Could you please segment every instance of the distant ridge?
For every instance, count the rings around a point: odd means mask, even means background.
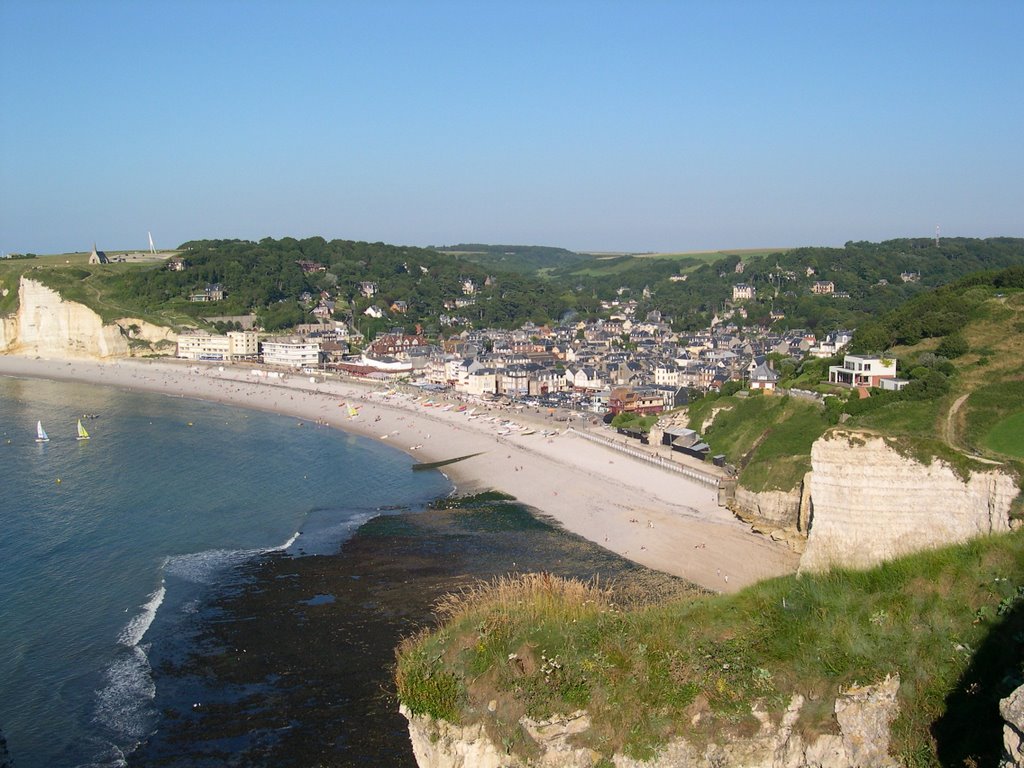
[[[489,269],[534,274],[545,270],[569,268],[591,261],[592,257],[588,254],[582,254],[563,248],[546,246],[461,243],[456,245],[433,247],[439,252],[458,256]]]

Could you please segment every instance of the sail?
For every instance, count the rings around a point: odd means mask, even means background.
[[[83,425],[79,418],[77,425],[78,436],[77,439],[80,440],[86,440],[90,439],[90,436]]]
[[[37,436],[36,440],[39,442],[44,442],[49,440],[49,439],[41,423],[41,421],[37,421]]]

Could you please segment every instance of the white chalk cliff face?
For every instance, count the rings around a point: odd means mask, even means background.
[[[177,336],[171,329],[157,326],[135,318],[123,318],[111,324],[104,324],[100,316],[84,305],[64,300],[57,292],[38,282],[22,277],[19,289],[19,308],[16,316],[0,318],[0,353],[31,354],[54,357],[105,358],[130,356],[137,348],[149,352],[149,345],[162,341],[174,342]],[[129,344],[129,339],[137,339],[146,343],[145,347]]]
[[[927,466],[901,455],[878,436],[839,430],[825,435],[813,444],[810,480],[811,515],[807,542],[800,564],[800,571],[823,571],[832,566],[863,568],[920,550],[959,543],[981,535],[1009,531],[1009,508],[1019,489],[1012,477],[996,469],[972,473],[968,481],[961,480],[949,465],[937,459]]]

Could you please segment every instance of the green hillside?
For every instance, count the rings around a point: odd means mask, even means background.
[[[312,319],[311,312],[323,290],[331,294],[337,319],[353,319],[366,336],[397,326],[412,332],[417,325],[439,331],[439,318],[446,313],[454,317],[451,326],[517,326],[528,320],[540,323],[556,321],[572,306],[558,287],[529,275],[485,270],[474,263],[426,249],[313,237],[308,239],[210,240],[186,242],[178,250],[188,266],[182,271],[167,270],[164,263],[88,265],[84,256],[9,261],[0,264],[0,292],[9,287],[0,309],[7,314],[16,308],[18,277],[27,272],[68,299],[86,304],[108,321],[127,314],[171,326],[202,324],[203,316],[256,314],[265,330],[286,329]],[[223,301],[192,302],[189,295],[217,283],[226,291]],[[455,310],[448,308],[467,297],[467,281],[474,285],[473,297]],[[375,284],[376,294],[364,296],[359,287],[365,282]],[[364,314],[373,305],[383,317],[375,319]],[[312,271],[302,270],[301,261],[320,265]],[[392,308],[395,302],[405,302],[401,311]]]
[[[750,490],[788,490],[798,486],[809,467],[810,444],[828,428],[842,420],[845,426],[884,434],[905,451],[926,461],[937,455],[965,473],[998,461],[1024,478],[1024,431],[1016,429],[1024,412],[1024,268],[1014,267],[997,272],[981,273],[936,290],[918,295],[907,304],[856,331],[851,349],[870,354],[884,352],[897,360],[897,374],[911,382],[902,392],[872,391],[868,399],[853,390],[827,384],[828,367],[842,361],[808,359],[798,366],[786,361],[780,365],[780,390],[774,395],[737,396],[738,383],[727,387],[722,395],[709,395],[688,407],[689,426],[701,432],[714,453],[721,453],[740,470],[739,483]],[[825,406],[786,395],[788,388],[811,389],[825,395]],[[1024,504],[1018,499],[1016,515],[1024,512]]]
[[[550,277],[576,290],[576,295],[608,300],[624,297],[638,300],[641,314],[655,309],[672,319],[674,328],[691,331],[707,326],[713,314],[733,306],[732,287],[740,282],[750,284],[758,291],[755,299],[741,303],[748,316],[732,318],[738,324],[821,330],[854,328],[917,295],[975,272],[1024,265],[1024,238],[947,238],[936,245],[932,239],[900,239],[880,243],[850,242],[842,248],[798,248],[769,253],[762,249],[751,252],[729,251],[722,254],[683,254],[609,255],[590,262],[553,270]],[[832,282],[834,294],[816,295],[811,289],[814,282]],[[773,311],[784,316],[781,320],[772,318]]]
[[[0,312],[9,313],[15,307],[17,275],[31,269],[45,282],[64,286],[107,318],[126,313],[171,324],[196,323],[204,316],[256,313],[267,330],[287,328],[310,319],[311,305],[299,298],[328,290],[338,303],[337,318],[359,317],[360,329],[367,335],[391,326],[432,329],[515,325],[525,321],[556,322],[571,310],[586,318],[601,315],[601,301],[634,299],[640,316],[657,309],[679,331],[706,328],[714,314],[733,309],[732,286],[743,281],[755,286],[757,298],[741,303],[747,318],[735,314],[732,323],[823,331],[864,326],[906,300],[974,272],[1024,265],[1024,238],[944,239],[937,247],[932,240],[895,240],[882,243],[849,243],[843,248],[800,248],[768,253],[766,249],[668,254],[593,255],[540,246],[461,244],[443,250],[315,238],[193,241],[180,246],[189,268],[179,273],[144,264],[87,265],[85,253],[0,262]],[[227,298],[214,304],[189,302],[189,295],[210,283],[221,283]],[[471,280],[479,290],[454,313],[450,307],[464,296],[463,281]],[[831,281],[838,295],[815,295],[810,288],[815,281]],[[361,281],[377,282],[379,293],[367,298],[357,290]],[[325,271],[303,272],[298,261],[321,263]],[[375,321],[363,314],[373,305],[385,316]],[[391,312],[393,302],[404,302],[403,311]]]
[[[543,275],[556,268],[564,268],[592,261],[591,255],[578,253],[562,248],[543,246],[468,244],[437,247],[438,252],[456,256],[479,265],[484,268],[535,275]]]

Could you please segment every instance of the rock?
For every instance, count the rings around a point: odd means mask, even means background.
[[[419,768],[511,768],[519,766],[518,762],[506,755],[494,745],[488,737],[483,725],[459,726],[420,715],[414,715],[403,706],[400,711],[409,720],[410,726],[409,730],[414,754]]]
[[[733,508],[745,519],[757,520],[767,530],[783,527],[796,529],[800,510],[802,487],[789,491],[774,491],[752,492],[739,485],[734,493]]]
[[[856,686],[842,693],[835,703],[835,712],[842,736],[842,743],[850,765],[866,768],[885,768],[899,765],[889,757],[890,726],[898,711],[897,695],[899,687],[899,677],[888,677],[879,684],[868,686]]]
[[[724,731],[717,735],[721,743],[712,742],[699,749],[682,737],[666,744],[652,760],[642,761],[616,754],[612,759],[616,768],[727,768],[731,766],[750,768],[890,768],[898,764],[888,755],[891,724],[898,712],[899,677],[888,677],[877,685],[857,686],[841,693],[834,704],[840,734],[822,734],[807,742],[798,727],[805,699],[795,694],[777,723],[758,701],[753,704],[752,713],[761,725],[756,735],[742,738]],[[460,727],[410,714],[404,707],[401,712],[409,719],[414,752],[421,768],[524,768],[528,765],[552,768],[594,768],[602,758],[597,752],[573,745],[573,738],[590,728],[590,719],[584,711],[539,722],[523,717],[519,724],[535,742],[540,756],[528,763],[504,752],[491,743],[483,725]]]
[[[1000,768],[1024,768],[1024,684],[1000,702],[999,711],[1005,722],[1003,731],[1004,751],[1000,764]]]

